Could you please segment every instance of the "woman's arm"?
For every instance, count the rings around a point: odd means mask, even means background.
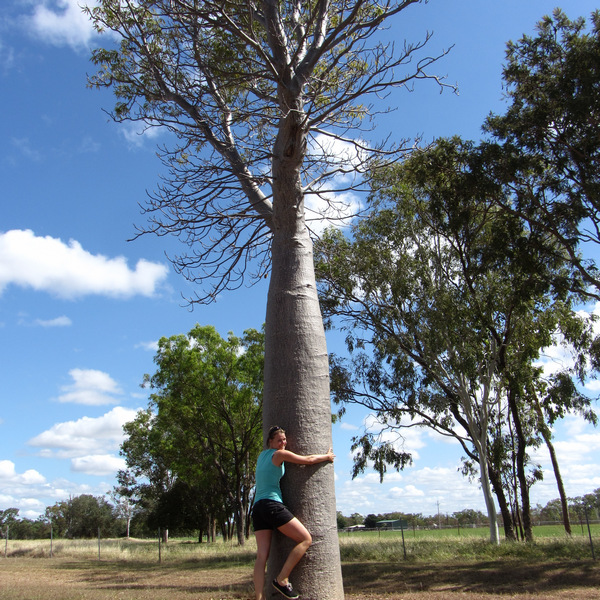
[[[284,462],[288,462],[303,465],[310,465],[325,462],[333,462],[335,457],[335,456],[331,447],[328,452],[325,454],[299,455],[288,450],[282,449],[283,450],[278,450],[273,454],[272,461],[276,466],[280,466]]]

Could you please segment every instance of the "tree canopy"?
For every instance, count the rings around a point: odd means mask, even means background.
[[[480,155],[476,146],[456,140],[441,140],[437,144],[377,176],[371,197],[371,214],[354,226],[348,239],[339,231],[330,231],[317,245],[317,268],[324,311],[331,323],[347,331],[347,344],[354,357],[350,366],[334,357],[332,371],[334,399],[361,403],[373,411],[384,431],[410,426],[428,426],[459,440],[470,459],[476,461],[492,525],[496,522],[491,486],[502,496],[501,472],[507,467],[497,462],[510,423],[516,433],[514,453],[529,537],[528,504],[527,447],[537,444],[541,424],[573,409],[593,418],[589,398],[578,392],[575,383],[588,377],[594,338],[590,321],[582,320],[573,311],[574,296],[568,293],[557,296],[552,284],[568,268],[567,259],[550,261],[535,243],[537,233],[527,228],[521,219],[497,206],[498,187],[477,168]],[[372,432],[356,440],[356,472],[369,462],[384,475],[386,462],[400,469],[410,458],[408,451],[398,452],[394,444],[378,441]],[[558,334],[577,351],[575,364],[546,379],[536,364],[542,350],[556,342]],[[552,412],[537,422],[530,406],[544,406]],[[504,524],[511,522],[507,508],[503,510]]]
[[[255,276],[267,273],[275,206],[282,183],[278,171],[297,152],[302,196],[321,198],[331,219],[349,216],[348,206],[332,205],[333,177],[343,173],[345,191],[363,185],[359,177],[349,183],[352,173],[364,174],[372,156],[384,153],[383,146],[363,139],[362,131],[371,129],[378,112],[387,110],[369,102],[393,86],[408,86],[412,81],[429,78],[446,85],[427,70],[439,57],[419,55],[430,36],[400,46],[377,35],[388,19],[421,0],[388,1],[354,0],[319,1],[315,3],[289,2],[199,2],[195,0],[104,0],[88,10],[99,32],[113,31],[120,40],[119,46],[93,50],[92,60],[100,69],[89,81],[95,87],[111,87],[118,99],[111,116],[118,121],[140,121],[144,127],[159,127],[172,134],[159,154],[167,168],[161,185],[148,201],[149,232],[178,235],[189,247],[191,253],[172,258],[177,269],[190,279],[215,286],[205,295],[197,293],[197,301],[211,300],[220,291],[242,285],[249,262],[256,264]],[[385,149],[391,155],[405,145],[402,141]],[[306,203],[314,208],[319,202]]]
[[[584,18],[570,19],[559,8],[539,22],[534,36],[523,36],[519,41],[508,43],[503,76],[509,105],[505,113],[488,117],[484,127],[497,145],[496,164],[490,167],[510,190],[510,203],[503,206],[526,221],[533,228],[544,230],[553,241],[554,248],[547,246],[548,253],[563,252],[567,254],[579,281],[571,281],[571,286],[598,298],[600,286],[598,269],[595,262],[581,256],[582,246],[600,244],[600,217],[598,199],[600,188],[600,144],[596,132],[600,118],[600,12],[591,13],[589,28]]]
[[[125,425],[128,437],[121,447],[130,472],[137,481],[124,486],[130,489],[137,487],[139,500],[153,501],[156,524],[166,528],[184,522],[193,523],[198,529],[207,528],[207,522],[217,519],[223,522],[233,515],[238,542],[243,545],[247,532],[246,525],[254,482],[254,464],[261,448],[264,335],[256,330],[247,330],[240,339],[231,333],[225,341],[212,326],[196,326],[187,334],[160,339],[156,357],[157,373],[146,376],[146,383],[153,390],[148,409],[140,412],[135,420]],[[183,497],[196,499],[192,502],[183,502]],[[188,506],[186,516],[181,506]]]

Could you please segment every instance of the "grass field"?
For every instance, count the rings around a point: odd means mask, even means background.
[[[454,530],[405,532],[405,545],[400,532],[361,532],[340,534],[340,543],[346,598],[350,600],[524,600],[555,598],[581,600],[600,598],[600,560],[592,560],[587,530],[568,539],[559,528],[536,530],[537,541],[533,544],[503,543],[497,548],[486,542],[487,530]],[[198,544],[191,540],[176,539],[162,545],[159,565],[158,542],[151,540],[101,540],[99,552],[97,540],[54,540],[50,559],[50,540],[8,541],[4,559],[4,540],[0,548],[0,599],[5,600],[246,600],[253,598],[251,575],[255,549],[254,540],[242,548],[230,543]],[[593,538],[600,551],[600,526],[595,526]]]
[[[468,528],[420,529],[413,529],[409,527],[403,531],[406,540],[415,539],[443,539],[480,538],[487,539],[489,535],[489,527]],[[565,529],[560,525],[542,525],[533,527],[535,538],[541,540],[552,538],[566,538]],[[382,530],[378,531],[370,530],[366,531],[356,530],[340,533],[340,538],[347,537],[353,538],[363,536],[382,538],[389,536],[401,536],[401,530]],[[588,539],[587,524],[571,524],[573,538],[583,537]],[[593,538],[600,536],[600,523],[592,523],[590,527]],[[499,534],[503,536],[502,527]]]

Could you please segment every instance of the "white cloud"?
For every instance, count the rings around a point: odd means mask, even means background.
[[[158,351],[158,341],[154,341],[140,342],[134,346],[137,348],[140,348],[146,351],[154,352]]]
[[[557,424],[557,427],[563,427],[566,432],[566,437],[570,439],[590,431],[591,427],[589,423],[581,416],[576,414],[567,414],[564,419]],[[595,432],[595,429],[591,430]]]
[[[96,35],[91,22],[81,8],[85,4],[92,6],[96,3],[90,1],[86,2],[79,0],[43,0],[35,6],[33,13],[29,18],[27,24],[33,35],[48,43],[59,46],[70,46],[75,49],[87,49],[90,45],[92,38]]]
[[[592,461],[595,457],[600,456],[600,432],[581,433],[574,439],[555,441],[554,446],[562,464],[572,464],[576,463],[581,464],[587,461]]]
[[[39,151],[31,142],[28,138],[11,138],[11,144],[15,147],[17,151],[27,159],[34,162],[38,162],[42,160],[42,155]]]
[[[98,152],[101,148],[101,144],[93,139],[91,136],[84,136],[80,143],[78,150],[79,153],[94,153]]]
[[[108,450],[117,450],[124,439],[123,424],[134,419],[138,411],[121,407],[116,407],[102,416],[97,418],[84,417],[75,421],[68,421],[56,424],[49,429],[28,441],[28,445],[39,448],[41,456],[49,458],[65,458],[81,460],[85,457],[103,454]]]
[[[342,422],[340,426],[341,430],[355,431],[359,430],[359,427],[355,425],[346,422]]]
[[[432,434],[430,430],[415,425],[418,421],[404,417],[401,421],[390,424],[398,426],[392,430],[384,428],[385,426],[374,413],[369,413],[364,419],[363,425],[365,430],[373,434],[382,442],[386,442],[391,443],[396,450],[410,452],[414,461],[419,458],[418,450],[425,447],[426,443],[423,438]],[[401,423],[402,427],[398,427]]]
[[[53,319],[46,320],[40,319],[36,319],[33,324],[43,327],[67,327],[72,325],[71,319],[63,315],[64,316],[57,317]]]
[[[155,139],[160,135],[163,130],[163,128],[159,126],[148,126],[147,124],[140,122],[125,122],[120,124],[119,131],[131,146],[139,147],[143,146],[146,141]]]
[[[542,367],[545,376],[547,377],[567,368],[571,367],[574,363],[573,354],[568,348],[563,345],[562,340],[562,336],[556,336],[556,345],[544,349],[540,359],[534,363],[534,366]]]
[[[15,54],[14,49],[5,45],[0,38],[0,68],[3,72],[7,72],[14,65],[15,61]]]
[[[128,298],[138,294],[145,296],[151,296],[155,294],[159,285],[167,278],[168,270],[165,265],[140,259],[134,270],[130,269],[124,257],[108,258],[102,255],[94,255],[88,252],[75,240],[70,240],[68,244],[57,238],[36,236],[31,230],[12,230],[5,233],[0,233],[0,294],[10,284],[47,292],[60,298],[71,299],[93,294],[122,298]]]
[[[330,171],[328,175],[311,186],[305,198],[305,205],[307,212],[307,222],[312,231],[319,235],[329,226],[342,227],[349,225],[352,219],[361,211],[363,204],[357,188],[360,188],[368,152],[359,146],[366,143],[358,141],[358,145],[318,133],[310,142],[309,153],[314,164],[322,166],[323,170]]]
[[[596,379],[589,381],[585,384],[584,388],[589,391],[593,393],[600,391],[600,380]]]
[[[389,493],[389,497],[394,499],[405,498],[420,498],[425,496],[426,494],[423,490],[419,489],[413,485],[408,485],[403,488],[401,487],[394,487],[390,489]]]
[[[105,476],[106,475],[114,475],[118,470],[126,468],[126,463],[124,459],[113,455],[103,454],[91,455],[73,458],[71,462],[72,471],[93,475]]]
[[[305,198],[305,206],[308,213],[312,213],[315,216],[307,216],[307,224],[314,233],[318,235],[322,234],[327,227],[341,227],[348,226],[353,218],[360,212],[362,205],[358,195],[351,192],[323,192],[319,196],[313,195],[307,195]]]
[[[384,482],[380,483],[378,474],[372,472],[353,480],[347,479],[339,483],[336,488],[337,507],[345,516],[357,512],[365,516],[370,513],[386,513],[398,511],[431,515],[437,514],[438,506],[441,514],[449,514],[465,508],[471,508],[487,513],[482,492],[477,481],[471,482],[461,475],[457,464],[449,467],[419,468],[407,467],[401,473],[391,472],[385,475]]]
[[[69,373],[74,382],[60,389],[65,392],[58,397],[58,401],[62,403],[74,403],[92,406],[96,406],[108,404],[115,404],[118,400],[113,396],[120,395],[123,393],[118,384],[107,374],[99,370],[87,369],[72,369]]]
[[[65,500],[72,496],[76,496],[82,494],[103,495],[111,485],[105,481],[99,482],[97,486],[93,487],[87,484],[76,483],[63,479],[59,479],[50,482],[38,472],[32,469],[17,474],[15,464],[8,460],[0,460],[0,510],[13,507],[19,507],[19,517],[34,519],[43,514],[46,507],[58,501]],[[116,466],[118,459],[114,457],[106,457],[107,465]],[[114,476],[114,470],[109,473]]]
[[[11,461],[7,460],[0,460],[0,486],[4,487],[9,482],[13,484],[26,485],[37,485],[45,483],[45,478],[38,472],[32,469],[30,469],[21,474],[16,473],[15,464]]]

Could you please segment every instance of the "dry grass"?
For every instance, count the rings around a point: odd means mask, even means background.
[[[9,542],[8,558],[0,558],[0,599],[5,600],[245,600],[253,598],[251,577],[254,548],[252,542],[244,549],[222,544],[207,545],[172,543],[163,548],[159,565],[157,543],[102,540],[100,561],[96,542],[59,542],[54,544],[54,557],[49,559],[49,542]],[[590,559],[562,560],[489,559],[458,558],[432,561],[356,561],[343,563],[344,583],[347,600],[523,600],[559,598],[569,600],[584,600],[600,598],[600,564]]]

